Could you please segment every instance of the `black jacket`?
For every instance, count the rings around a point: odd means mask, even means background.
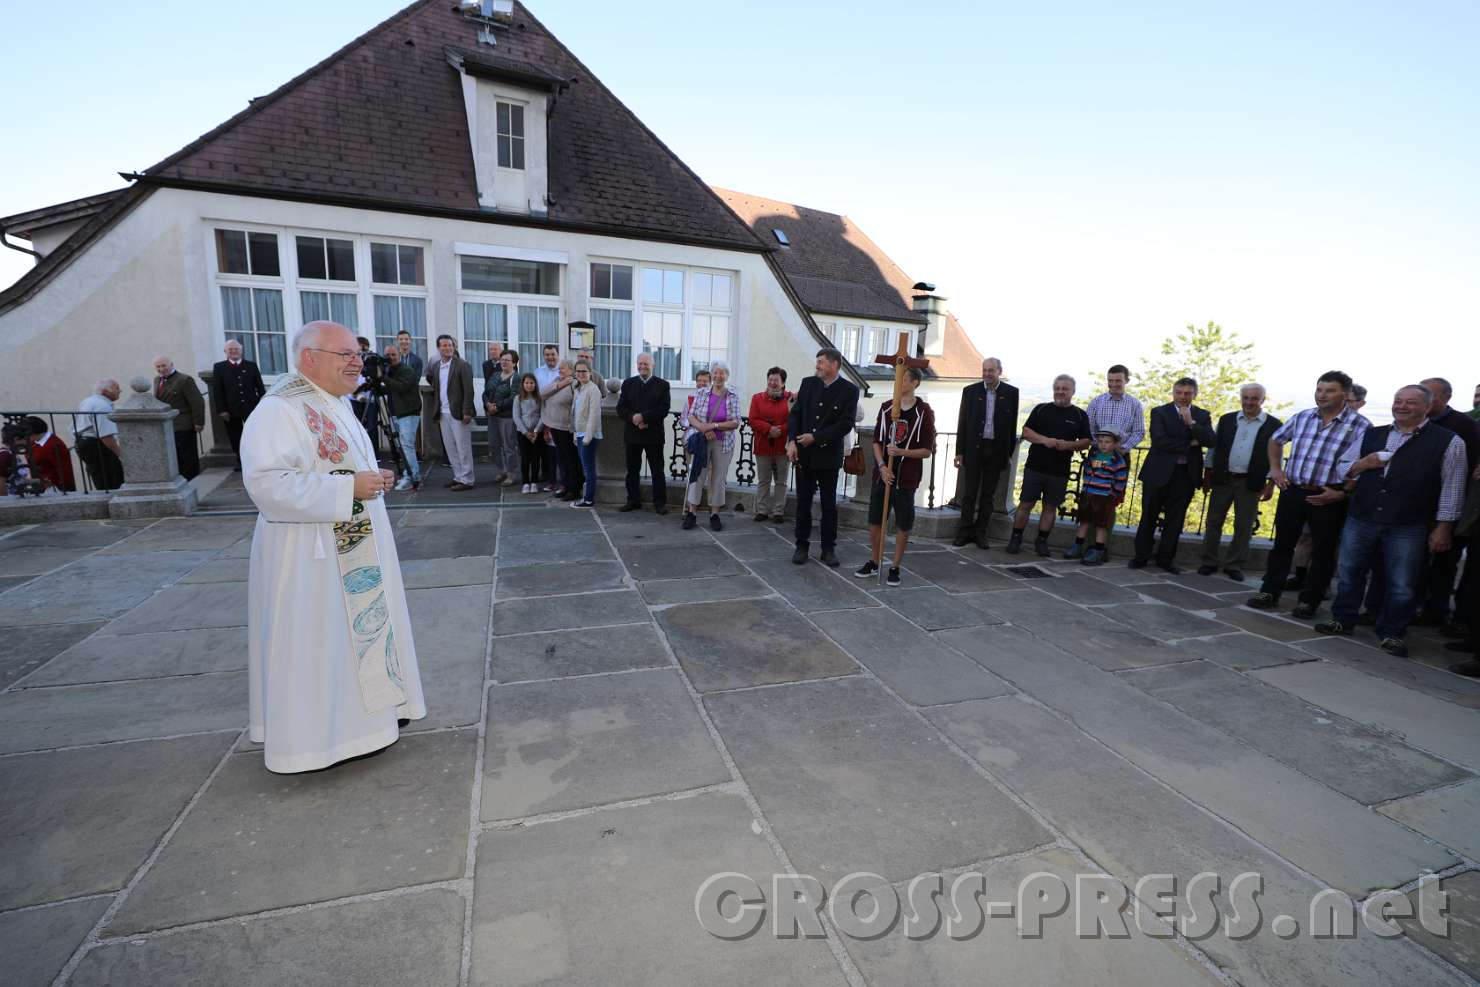
[[[254,362],[243,359],[235,367],[228,361],[215,362],[209,389],[213,413],[218,415],[222,412],[228,412],[234,421],[240,422],[246,419],[266,392],[258,366]]]
[[[1152,410],[1150,414],[1150,447],[1139,475],[1140,482],[1146,487],[1160,487],[1170,482],[1177,467],[1177,459],[1184,456],[1187,461],[1184,467],[1190,474],[1194,487],[1200,483],[1203,461],[1203,448],[1216,446],[1217,438],[1212,426],[1210,412],[1194,405],[1191,409],[1192,426],[1188,427],[1182,421],[1173,403],[1167,403]]]
[[[1358,478],[1349,499],[1349,516],[1371,523],[1413,526],[1432,525],[1436,517],[1443,484],[1443,463],[1448,447],[1456,437],[1455,433],[1430,422],[1394,452],[1386,470],[1374,469],[1364,471]],[[1393,429],[1392,424],[1368,429],[1363,438],[1360,450],[1362,456],[1383,450]]]
[[[1216,444],[1211,465],[1212,484],[1221,485],[1231,482],[1228,467],[1232,446],[1236,436],[1238,422],[1242,415],[1241,411],[1227,413],[1219,419],[1216,434]],[[1282,424],[1281,419],[1269,414],[1256,435],[1248,466],[1245,483],[1249,490],[1259,490],[1265,485],[1269,471],[1268,446],[1269,438]]]
[[[957,426],[958,451],[968,463],[979,457],[981,452],[980,437],[985,426],[987,387],[980,381],[967,386],[963,391]],[[993,417],[995,437],[992,444],[995,451],[1010,452],[1018,442],[1017,428],[1019,409],[1019,390],[1012,385],[999,381],[995,394],[996,403]]]
[[[624,423],[624,443],[631,445],[646,446],[650,445],[663,446],[669,425],[667,417],[670,409],[670,386],[667,381],[655,375],[649,377],[645,385],[639,376],[633,375],[622,382],[616,407],[617,413]],[[631,421],[633,414],[641,414],[647,427],[643,429],[635,428]]]
[[[385,378],[391,415],[396,418],[419,415],[422,408],[420,389],[421,378],[408,361],[404,360],[395,366],[387,365],[385,371]]]
[[[845,436],[855,428],[860,389],[840,375],[831,386],[825,388],[820,378],[812,374],[802,381],[788,417],[788,440],[794,441],[804,434],[813,433],[815,440],[809,447],[798,444],[798,463],[800,467],[817,471],[839,470],[843,465]]]

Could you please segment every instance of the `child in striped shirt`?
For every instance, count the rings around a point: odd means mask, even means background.
[[[1083,468],[1084,511],[1081,516],[1087,520],[1093,547],[1084,554],[1082,565],[1101,565],[1105,561],[1107,539],[1116,508],[1123,499],[1128,481],[1129,465],[1128,459],[1117,447],[1120,440],[1120,434],[1114,428],[1105,428],[1096,432],[1097,449],[1088,457]]]

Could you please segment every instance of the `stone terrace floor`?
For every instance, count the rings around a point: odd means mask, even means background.
[[[866,553],[856,532],[841,545],[842,571],[789,563],[790,542],[772,526],[734,518],[723,533],[680,530],[678,514],[591,512],[507,500],[501,507],[398,510],[394,516],[430,712],[385,753],[317,774],[272,776],[245,737],[246,573],[252,517],[204,516],[147,523],[76,522],[8,531],[0,540],[0,979],[9,985],[754,984],[1473,984],[1480,971],[1480,684],[1445,672],[1437,641],[1417,637],[1413,661],[1384,656],[1369,637],[1322,641],[1304,624],[1239,607],[1251,587],[1218,580],[914,545],[900,589],[850,577]],[[828,889],[849,872],[872,871],[904,893],[915,874],[969,869],[985,874],[986,900],[1009,902],[1026,874],[1092,875],[1134,887],[1144,875],[1262,874],[1264,923],[1251,938],[1132,936],[1097,940],[1077,937],[1070,909],[1029,940],[999,915],[976,937],[910,939],[899,926],[872,941],[842,934],[829,920],[825,938],[716,939],[698,925],[694,894],[713,872],[749,874],[770,897],[772,873],[812,874]],[[1438,938],[1405,919],[1406,936],[1317,939],[1306,934],[1311,897],[1327,886],[1361,899],[1384,887],[1410,892],[1424,872],[1439,872],[1451,897],[1452,938]],[[1297,918],[1301,932],[1285,939],[1277,914]]]

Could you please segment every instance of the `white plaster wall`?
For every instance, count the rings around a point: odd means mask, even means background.
[[[44,257],[52,252],[63,241],[84,224],[85,220],[76,220],[33,231],[31,235],[31,247]]]
[[[427,243],[429,339],[444,331],[459,336],[456,258],[453,245],[458,242],[565,252],[569,257],[562,302],[562,323],[587,317],[589,258],[614,259],[735,271],[738,277],[736,318],[730,358],[735,389],[746,397],[765,385],[760,376],[773,363],[787,367],[793,384],[812,371],[817,343],[762,256],[746,252],[286,201],[166,189],[156,191],[27,301],[0,316],[0,407],[75,407],[99,376],[150,376],[152,357],[162,352],[172,356],[181,370],[195,374],[219,360],[224,339],[215,309],[214,255],[209,245],[211,228],[218,224],[243,224],[415,240]],[[690,392],[675,388],[675,407]]]

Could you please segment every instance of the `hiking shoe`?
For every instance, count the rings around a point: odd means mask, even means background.
[[[901,584],[900,567],[894,566],[889,568],[888,574],[886,578],[886,584],[892,586],[897,586]]]
[[[694,529],[697,525],[697,519],[695,513],[685,511],[682,523],[682,529],[687,530]]]
[[[1050,552],[1047,535],[1040,534],[1035,538],[1034,545],[1034,549],[1037,555],[1046,558],[1050,556]]]
[[[1314,628],[1318,633],[1333,635],[1352,635],[1354,626],[1335,619],[1316,624]]]
[[[880,567],[872,560],[867,560],[854,574],[856,578],[866,578],[877,575]]]
[[[1396,657],[1408,657],[1408,649],[1404,640],[1400,638],[1393,637],[1383,638],[1379,645],[1380,649],[1387,653]]]
[[[1017,554],[1021,551],[1023,536],[1023,532],[1013,531],[1004,550],[1009,554]]]
[[[1062,554],[1062,558],[1066,560],[1073,560],[1080,559],[1086,556],[1087,551],[1083,542],[1076,542]]]
[[[1271,610],[1277,608],[1279,603],[1278,597],[1266,592],[1259,592],[1246,601],[1245,605],[1252,608],[1262,610]]]

